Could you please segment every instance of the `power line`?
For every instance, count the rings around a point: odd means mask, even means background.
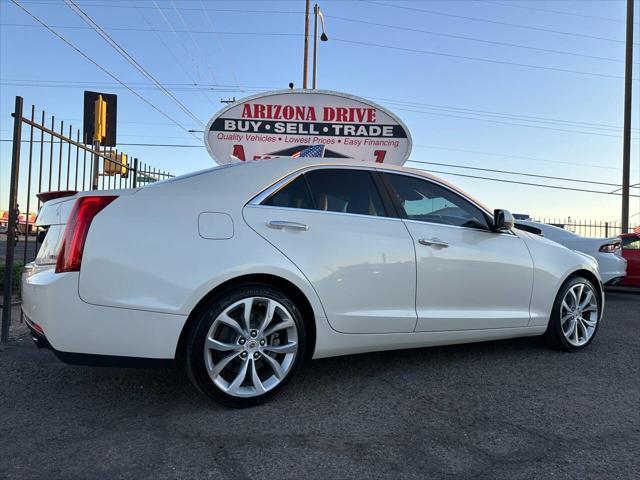
[[[572,32],[550,29],[546,28],[500,21],[476,17],[454,14],[408,6],[404,5],[392,4],[377,1],[367,0],[361,0],[367,3],[381,6],[420,12],[435,15],[442,16],[498,25],[544,32],[576,37],[619,43],[624,44],[626,41],[616,39]]]
[[[490,169],[478,167],[414,160],[410,159],[409,162],[423,164],[446,166],[457,168],[474,170],[523,176],[535,178],[541,178],[581,183],[594,184],[619,187],[617,184],[579,179],[572,179],[565,177],[559,177],[542,175],[529,173],[495,169]],[[459,173],[441,171],[429,169],[430,172],[471,178],[495,181],[506,183],[519,184],[540,187],[600,194],[615,195],[621,195],[613,190],[613,192],[585,189],[555,185],[550,185],[504,179],[500,179]],[[140,143],[119,143],[120,146],[166,147],[183,148],[204,148],[205,145],[176,144]],[[0,139],[0,142],[12,142],[12,139]],[[22,140],[22,143],[28,143],[28,140]],[[640,197],[640,195],[630,195],[633,197]],[[45,144],[51,141],[44,141]]]
[[[177,8],[174,1],[170,0],[174,11],[185,29],[196,49],[204,61],[207,67],[210,76],[213,82],[216,83],[216,77],[211,64],[203,53],[198,42],[195,39],[184,18],[180,12]],[[155,0],[152,1],[159,11],[160,9]]]
[[[226,58],[226,63],[228,67],[235,82],[236,86],[238,86],[239,82],[235,71],[231,57],[227,53],[224,43],[219,35],[217,34],[216,29],[207,9],[206,9],[202,0],[200,0],[200,5],[207,21],[210,27],[215,33],[215,37],[219,47],[223,53]]]
[[[501,179],[458,173],[435,170],[429,169],[428,172],[446,175],[450,175],[463,177],[477,179],[499,182],[513,184],[524,185],[545,188],[588,193],[620,196],[622,194],[617,193],[594,190],[560,186],[556,185],[549,185],[527,182],[512,180]],[[640,195],[630,195],[630,197],[640,197]]]
[[[484,0],[476,0],[484,3],[502,6],[506,7],[515,8],[532,11],[536,11],[548,13],[552,13],[562,15],[585,18],[587,19],[607,21],[612,22],[625,23],[626,20],[607,17],[597,16],[582,14],[571,12],[567,12],[543,8],[518,5],[514,3],[508,3],[496,1]]]
[[[172,57],[176,63],[185,74],[194,84],[198,82],[195,79],[178,58],[174,53],[172,49],[169,47],[160,33],[156,31],[140,9],[137,9],[139,15],[150,29],[163,45],[165,49]],[[213,103],[213,100],[207,96],[207,95],[203,90],[202,95],[206,101]]]
[[[478,150],[467,149],[421,144],[413,144],[414,147],[465,153],[471,153],[475,155],[481,155],[492,156],[502,158],[511,158],[519,160],[533,161],[554,164],[562,164],[582,167],[603,169],[608,170],[621,170],[621,168],[607,165],[598,165],[576,162],[546,159],[538,157],[527,156],[484,151]]]
[[[294,36],[298,37],[303,36],[303,34],[291,32],[292,33],[282,32],[256,32],[240,31],[236,30],[232,31],[219,31],[213,32],[209,30],[188,30],[193,34],[211,34],[215,33],[221,35],[246,36]],[[188,33],[188,31],[183,29],[155,29],[132,27],[126,27],[110,26],[103,29],[110,31],[126,31],[137,32]],[[38,25],[7,22],[1,22],[0,26],[27,28],[39,28]],[[75,30],[89,30],[90,27],[71,25],[51,25],[53,28]],[[167,24],[172,27],[170,23]],[[143,7],[137,7],[142,9]]]
[[[267,9],[269,10],[253,9],[214,8],[207,8],[207,10],[212,12],[235,13],[249,13],[272,14],[280,15],[281,14],[296,14],[294,15],[304,14],[304,11]],[[114,9],[131,9],[136,8],[132,5],[116,4],[101,4],[92,2],[87,4],[83,3],[83,5],[89,5],[92,7]],[[27,0],[26,0],[24,3],[33,4],[38,4],[52,6],[57,6],[61,5],[57,3]],[[183,6],[178,9],[184,11],[193,11],[200,12],[201,9],[193,7],[185,7]],[[152,9],[155,7],[147,6],[138,6],[138,8]],[[168,7],[157,7],[162,10],[172,10]]]
[[[169,28],[177,42],[182,48],[191,62],[194,66],[196,71],[199,78],[203,78],[200,72],[200,66],[193,56],[190,50],[186,46],[182,40],[177,34],[176,30],[172,24],[164,13],[159,7],[155,1],[153,1],[154,7],[161,17],[165,23]],[[139,9],[146,8],[146,7],[137,6]],[[181,33],[186,33],[186,31],[182,29]],[[163,31],[167,31],[158,29],[157,31]]]
[[[536,47],[525,45],[499,41],[495,41],[466,36],[413,28],[404,26],[380,23],[351,18],[329,15],[325,15],[325,17],[348,22],[370,25],[410,32],[420,33],[434,36],[438,36],[482,43],[501,46],[517,48],[548,53],[559,54],[592,59],[624,63],[624,59],[619,59],[578,53],[561,50]]]
[[[540,129],[557,132],[620,138],[620,135],[602,133],[595,131],[584,131],[565,128],[561,128],[499,120],[493,118],[512,118],[508,115],[475,113],[474,111],[461,111],[454,108],[450,109],[442,107],[434,108],[435,112],[418,107],[408,109],[406,103],[387,100],[377,100],[382,104],[395,110],[447,118],[476,121],[501,125]],[[262,92],[263,88],[251,88],[245,87],[241,89],[233,88],[198,87],[172,87],[165,84],[171,91],[192,92],[214,91],[223,92]],[[86,87],[87,85],[67,84],[36,84],[12,82],[0,82],[1,85],[53,88],[69,88],[73,89]],[[601,129],[607,131],[615,131],[610,127],[583,126],[583,128]],[[556,124],[557,122],[540,121],[523,118],[523,122],[538,122]],[[136,87],[140,90],[154,89],[153,86]],[[110,89],[119,89],[123,87],[109,86]],[[88,86],[98,87],[98,85],[89,83]],[[567,125],[572,126],[569,122]]]
[[[540,129],[552,131],[590,135],[602,136],[614,138],[622,138],[622,135],[617,135],[602,133],[550,127],[538,125],[534,125],[512,122],[473,117],[443,113],[438,113],[421,110],[415,110],[399,107],[394,108],[398,110],[429,115],[452,118],[478,121],[513,126],[517,126]]]
[[[238,88],[234,86],[218,85],[194,84],[186,83],[174,84],[164,83],[165,87],[174,91],[190,91],[194,92],[199,90],[206,91],[231,92],[262,91],[270,89],[277,89],[282,87],[272,87],[246,86],[240,85]],[[103,86],[111,88],[125,88],[114,82],[77,82],[73,81],[60,83],[48,83],[48,81],[16,81],[8,80],[6,81],[0,81],[0,85],[37,87],[54,88],[73,88],[94,87]],[[148,83],[138,84],[137,88],[140,90],[157,90],[158,87]],[[136,85],[136,82],[130,82],[129,85]]]
[[[474,170],[487,172],[526,176],[529,177],[559,180],[572,182],[608,186],[620,187],[619,184],[604,182],[579,179],[564,177],[552,176],[522,172],[497,169],[492,169],[486,168],[444,163],[413,160],[410,159],[411,162],[432,165]]]
[[[416,53],[468,60],[477,61],[494,64],[514,66],[535,69],[568,73],[615,79],[622,79],[623,76],[560,68],[499,60],[482,57],[469,56],[432,51],[413,48],[388,45],[336,38],[332,36],[331,41],[335,41],[344,43],[402,51]]]
[[[593,76],[603,78],[621,79],[623,76],[601,73],[569,69],[499,60],[481,57],[462,55],[405,47],[352,40],[332,37],[332,41],[342,42],[342,43],[415,53],[482,62],[501,65],[515,66],[519,67],[583,75]],[[242,32],[238,31],[226,32],[218,31],[217,34],[221,35],[262,36],[292,36],[299,37],[303,34],[293,33],[269,32]],[[119,31],[128,31],[151,32],[154,30],[135,28],[111,27],[105,27],[106,30]],[[71,26],[56,26],[56,28],[73,29],[85,29],[85,27]],[[7,23],[2,23],[1,26],[20,26],[29,27],[32,25],[26,25]],[[210,34],[215,32],[207,31],[195,31],[191,30],[190,33],[195,33]],[[177,31],[175,32],[188,33],[188,30]],[[156,31],[161,32],[165,30],[156,29]],[[634,77],[634,82],[638,79]]]
[[[536,116],[515,114],[483,110],[465,108],[435,104],[429,104],[411,101],[396,100],[378,97],[368,97],[374,100],[401,105],[422,107],[432,109],[457,111],[465,113],[480,114],[502,118],[512,118],[517,120],[532,121],[543,123],[547,123],[582,127],[583,128],[593,128],[617,131],[621,131],[623,127],[609,124],[595,123]],[[640,130],[638,127],[633,130]]]
[[[528,115],[474,109],[438,104],[422,103],[413,101],[392,99],[380,97],[368,97],[366,97],[395,107],[405,107],[418,108],[422,114],[422,110],[431,110],[462,114],[467,114],[486,117],[565,126],[584,128],[617,132],[622,130],[621,126],[606,124]],[[73,80],[43,80],[21,79],[0,79],[0,85],[31,86],[47,86],[71,88],[77,88],[85,86],[94,87],[101,85],[109,86],[118,84],[106,82],[77,82]],[[192,83],[164,83],[165,87],[179,91],[195,90],[243,91],[247,90],[258,91],[279,88],[275,86],[239,85],[237,89],[229,85],[203,84],[196,82]],[[155,88],[153,84],[130,82],[129,85],[138,85],[142,88],[148,87]],[[534,127],[533,125],[515,124],[513,125]],[[462,117],[460,118],[477,119],[473,117]],[[640,131],[637,127],[633,131]],[[578,132],[582,133],[592,133],[590,132]],[[575,131],[565,130],[571,132]]]
[[[12,2],[32,18],[74,50],[124,87],[145,103],[183,130],[188,131],[188,129],[156,106],[151,102],[130,87],[116,76],[99,64],[77,47],[61,35],[39,18],[33,14],[16,0],[11,0]]]
[[[72,0],[65,0],[66,4],[88,25],[100,36],[118,53],[132,66],[155,84],[171,100],[192,119],[201,124],[205,124],[199,118],[174,95],[154,76],[148,71],[125,49],[121,46],[106,32],[85,12]]]

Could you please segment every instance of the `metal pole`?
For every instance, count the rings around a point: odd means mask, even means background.
[[[313,65],[312,88],[316,90],[317,78],[317,36],[318,12],[319,8],[318,4],[314,4],[314,18],[313,49]]]
[[[310,0],[306,0],[305,19],[305,33],[304,50],[303,73],[303,88],[306,89],[308,81],[308,59],[309,37],[309,27],[310,5]]]
[[[133,188],[137,188],[137,182],[138,162],[138,158],[134,158],[132,181],[132,186]]]
[[[631,137],[632,92],[632,74],[633,52],[633,26],[634,0],[627,0],[626,46],[625,69],[625,87],[623,141],[623,164],[622,187],[622,207],[621,211],[622,223],[621,228],[623,233],[628,233],[629,224],[630,163]]]
[[[20,160],[21,132],[23,113],[23,98],[17,95],[15,100],[12,158],[10,177],[10,190],[8,224],[7,235],[3,292],[2,324],[0,335],[0,341],[5,344],[8,340],[10,323],[11,321],[12,299],[13,268],[14,252],[14,237],[17,219],[17,206],[18,184]]]
[[[93,166],[92,185],[91,190],[97,190],[99,185],[98,186],[99,180],[99,156],[97,153],[93,153]],[[93,144],[93,148],[94,152],[99,152],[100,146],[100,142],[96,140]]]

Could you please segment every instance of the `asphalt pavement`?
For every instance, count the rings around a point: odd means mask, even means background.
[[[0,347],[0,478],[15,479],[305,479],[364,479],[485,478],[489,479],[640,478],[640,295],[614,292],[607,294],[607,314],[596,339],[586,351],[568,354],[548,349],[534,338],[477,344],[369,354],[314,361],[278,398],[263,406],[246,410],[232,410],[216,405],[197,393],[179,371],[171,369],[146,370],[76,367],[61,364],[50,351],[36,349],[27,337]]]

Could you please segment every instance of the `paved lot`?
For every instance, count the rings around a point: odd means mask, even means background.
[[[35,236],[28,236],[27,241],[25,245],[25,237],[21,235],[18,243],[14,248],[14,261],[23,263],[24,259],[25,249],[27,254],[26,261],[29,262],[35,258],[36,252],[36,241]],[[7,239],[6,234],[0,234],[0,260],[4,261],[6,253]]]
[[[73,367],[59,363],[50,352],[35,349],[28,339],[15,341],[0,351],[0,477],[61,479],[268,478],[314,479],[375,478],[640,478],[640,294],[609,293],[607,319],[589,350],[576,354],[565,354],[544,348],[537,339],[530,339],[345,357],[312,362],[306,373],[274,401],[263,407],[240,411],[224,409],[199,396],[179,372],[172,370],[127,370]]]

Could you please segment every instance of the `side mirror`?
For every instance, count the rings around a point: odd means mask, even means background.
[[[500,209],[494,209],[494,231],[502,231],[511,230],[514,226],[515,221],[513,216],[508,210]]]

